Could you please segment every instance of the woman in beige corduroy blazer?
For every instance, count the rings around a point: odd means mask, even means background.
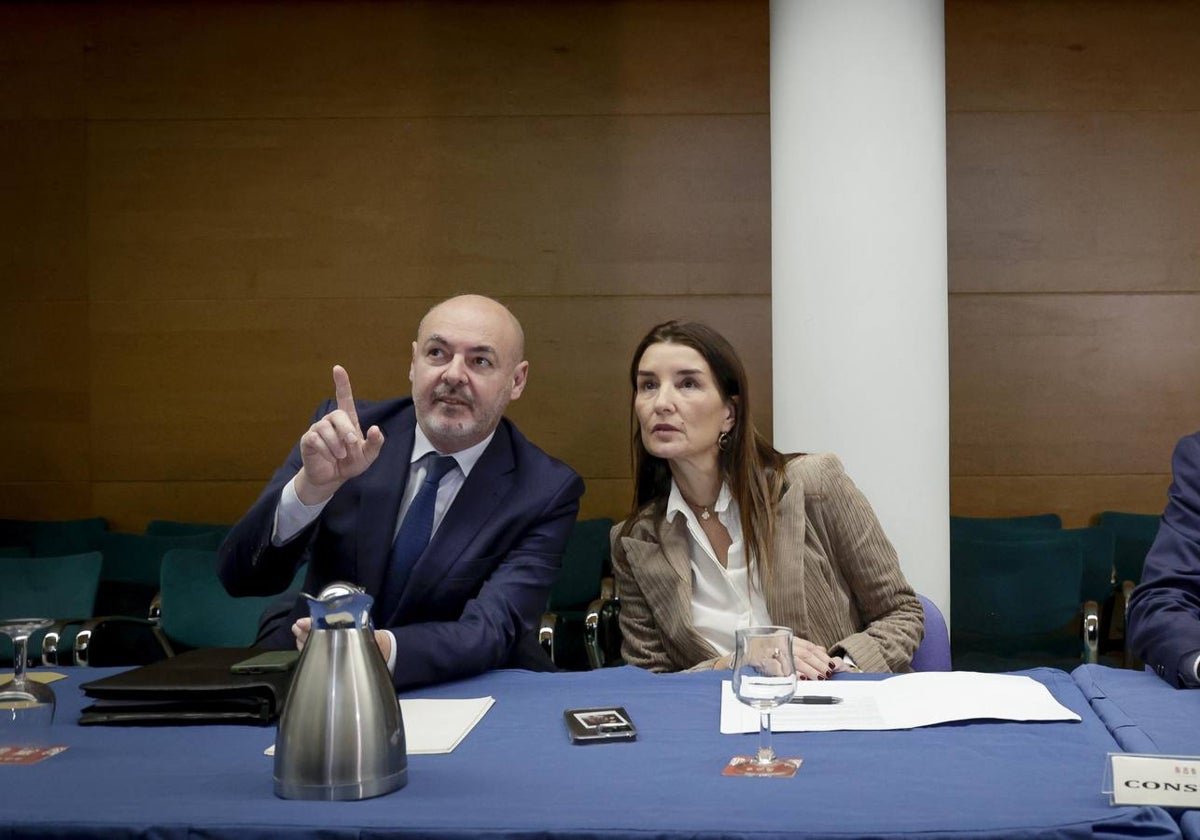
[[[797,673],[801,678],[824,679],[849,668],[878,672],[905,672],[923,633],[923,608],[900,570],[896,555],[866,500],[833,455],[782,455],[756,432],[749,418],[748,380],[735,351],[722,336],[703,324],[668,322],[654,327],[637,347],[631,366],[636,513],[612,530],[612,559],[621,608],[622,652],[626,662],[658,672],[728,667],[735,623],[745,625],[745,615],[769,613],[770,622],[792,628]],[[746,613],[720,613],[723,603],[745,606]],[[704,614],[705,632],[699,632],[692,617]]]

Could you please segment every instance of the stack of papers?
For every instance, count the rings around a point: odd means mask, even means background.
[[[1060,704],[1043,684],[1025,676],[968,672],[921,672],[872,681],[799,682],[796,695],[840,697],[840,702],[829,704],[787,704],[772,711],[772,731],[890,730],[911,728],[962,720],[1081,721],[1079,716]],[[724,734],[758,732],[760,713],[735,698],[730,681],[723,681],[720,730]]]

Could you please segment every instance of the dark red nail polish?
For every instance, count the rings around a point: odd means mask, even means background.
[[[806,680],[809,678],[805,675],[801,675],[800,678],[802,680]]]

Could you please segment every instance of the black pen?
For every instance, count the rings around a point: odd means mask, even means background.
[[[799,704],[830,705],[842,702],[842,697],[822,695],[796,695],[788,703]]]

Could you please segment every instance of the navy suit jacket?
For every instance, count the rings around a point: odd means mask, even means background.
[[[584,487],[575,471],[536,448],[505,418],[453,501],[423,555],[415,564],[398,603],[375,606],[376,626],[389,628],[397,642],[394,682],[398,688],[465,677],[510,664],[522,649],[546,606]],[[275,511],[283,488],[303,466],[298,443],[249,512],[235,525],[220,549],[219,575],[232,595],[264,595],[285,591],[302,562],[308,565],[303,591],[315,594],[333,580],[354,582],[376,596],[384,578],[414,442],[416,419],[411,398],[374,403],[356,403],[362,429],[378,424],[386,439],[378,458],[366,472],[340,486],[316,521],[282,547],[271,545]],[[260,644],[279,648],[295,645],[289,628],[296,618],[309,614],[302,598],[288,613],[276,615],[260,632]],[[315,422],[337,406],[329,400],[314,415]]]
[[[1173,480],[1166,509],[1155,540],[1147,556],[1141,580],[1130,597],[1127,636],[1130,650],[1175,687],[1195,686],[1192,664],[1200,650],[1200,431],[1180,439],[1173,456]]]

